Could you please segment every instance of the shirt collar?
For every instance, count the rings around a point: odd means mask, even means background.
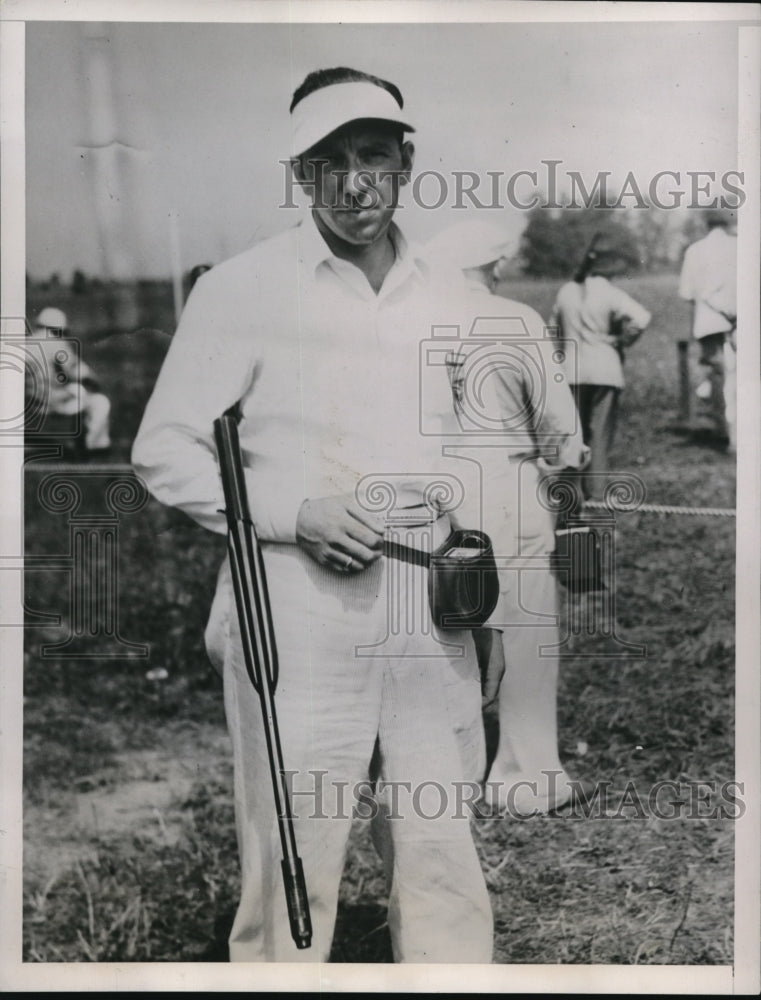
[[[337,270],[345,266],[354,267],[350,263],[335,256],[318,229],[310,209],[298,226],[298,250],[299,262],[311,275],[315,275],[321,265],[325,264]],[[393,273],[392,285],[396,286],[411,273],[426,278],[430,270],[423,251],[418,244],[407,240],[398,226],[392,221],[388,231],[396,253],[396,260],[383,285],[381,293],[385,292]]]

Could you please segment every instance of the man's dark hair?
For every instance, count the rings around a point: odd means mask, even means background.
[[[582,284],[588,276],[607,276],[617,272],[622,264],[627,269],[635,269],[639,263],[636,248],[626,232],[612,230],[607,232],[599,231],[594,235],[573,278],[576,283]]]
[[[704,215],[706,226],[709,230],[718,227],[722,227],[727,228],[735,222],[736,218],[736,213],[734,210],[725,208],[706,209]]]
[[[318,90],[338,83],[355,82],[367,82],[383,88],[393,96],[400,108],[403,108],[403,98],[400,90],[392,83],[365,72],[345,67],[330,68],[309,73],[300,86],[295,90],[289,110],[292,112],[299,102],[312,93]]]

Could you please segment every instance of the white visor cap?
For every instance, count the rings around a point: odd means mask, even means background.
[[[38,316],[36,322],[37,328],[60,329],[65,329],[67,325],[67,318],[65,314],[61,309],[54,307],[44,307]]]
[[[463,221],[443,231],[431,238],[427,245],[428,254],[433,260],[452,265],[462,269],[478,267],[493,262],[503,257],[511,257],[515,250],[515,241],[510,239],[495,225],[478,221]]]
[[[350,81],[330,85],[313,92],[302,99],[292,110],[291,152],[293,156],[301,155],[337,129],[353,121],[361,119],[378,119],[394,123],[409,133],[416,130],[401,118],[401,109],[392,94],[384,88],[370,82]]]

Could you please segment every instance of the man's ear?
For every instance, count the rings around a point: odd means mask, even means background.
[[[400,184],[406,184],[410,179],[411,173],[414,162],[415,151],[414,144],[410,141],[404,141],[401,146],[402,168],[400,175]]]
[[[290,164],[293,175],[300,186],[304,188],[307,183],[307,179],[302,160],[300,157],[295,157],[290,160]]]

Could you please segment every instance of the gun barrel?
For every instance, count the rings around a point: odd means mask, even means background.
[[[225,497],[230,561],[245,664],[249,677],[259,696],[268,754],[282,853],[282,871],[292,937],[298,949],[310,948],[312,932],[308,899],[302,863],[297,851],[290,800],[285,776],[274,697],[277,675],[277,652],[271,611],[269,603],[264,563],[249,511],[236,419],[229,410],[215,421],[214,428]]]
[[[241,457],[237,424],[234,416],[228,411],[215,421],[214,429],[224,492],[228,525],[240,520],[250,520],[244,472]]]

